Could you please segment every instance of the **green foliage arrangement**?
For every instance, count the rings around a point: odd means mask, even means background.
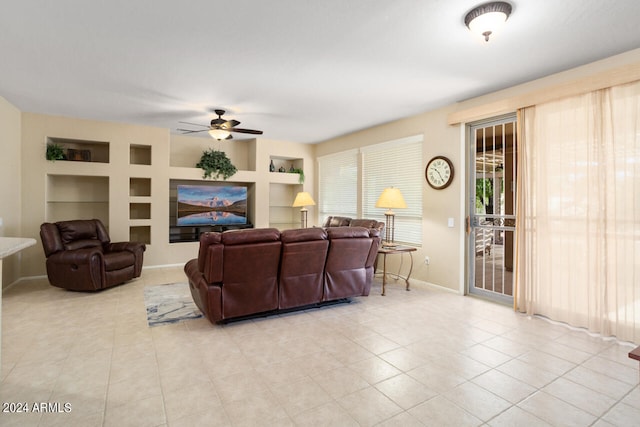
[[[304,183],[305,179],[304,171],[301,169],[297,168],[293,168],[288,172],[293,173],[298,173],[299,177],[299,183],[302,184]]]
[[[62,145],[55,143],[48,143],[46,149],[46,159],[52,161],[65,159],[64,149]]]
[[[228,157],[227,157],[225,152],[213,149],[209,149],[204,151],[199,163],[196,164],[196,167],[202,168],[204,172],[203,178],[207,178],[211,177],[214,179],[218,179],[221,174],[224,181],[237,172],[237,168],[233,165]]]
[[[490,200],[493,196],[493,185],[492,181],[488,179],[478,178],[476,181],[476,211],[478,212],[485,213],[486,206],[489,205]]]

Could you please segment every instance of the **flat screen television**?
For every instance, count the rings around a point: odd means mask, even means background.
[[[247,187],[241,186],[197,185],[177,185],[177,206],[176,225],[196,227],[201,226],[247,224]]]

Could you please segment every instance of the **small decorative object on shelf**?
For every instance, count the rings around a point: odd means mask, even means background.
[[[81,161],[90,162],[91,160],[91,152],[90,150],[82,149],[84,150],[76,149],[68,149],[67,152],[67,160],[77,161]]]
[[[210,149],[204,151],[199,163],[196,164],[196,167],[202,168],[204,172],[203,178],[207,178],[211,177],[214,179],[218,179],[221,174],[224,181],[225,180],[236,173],[237,169],[223,151]]]
[[[64,149],[62,145],[55,143],[48,143],[46,149],[46,159],[51,161],[60,160],[64,160],[65,158]]]
[[[274,164],[273,159],[271,159],[269,167],[270,172],[275,172],[275,168],[276,169]]]
[[[303,184],[305,180],[305,176],[303,170],[299,168],[293,168],[293,165],[289,172],[290,173],[297,173],[299,176],[299,183],[302,184]]]
[[[286,168],[285,170],[284,166],[282,166],[279,168],[279,172],[282,173],[286,172]]]

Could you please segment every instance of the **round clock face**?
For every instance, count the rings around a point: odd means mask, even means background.
[[[428,162],[425,172],[425,176],[428,184],[435,189],[443,189],[450,185],[454,176],[454,169],[450,160],[443,156],[436,156]]]

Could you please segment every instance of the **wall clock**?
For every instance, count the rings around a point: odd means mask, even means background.
[[[433,188],[439,190],[448,187],[452,182],[454,175],[454,169],[453,165],[449,159],[443,156],[435,156],[428,163],[425,170],[425,177],[428,184]]]

